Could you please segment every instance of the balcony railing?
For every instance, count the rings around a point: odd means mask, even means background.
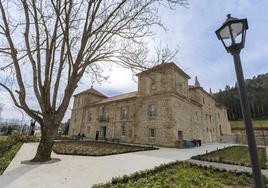
[[[109,121],[109,117],[104,115],[100,115],[102,116],[99,116],[99,122],[108,122]]]

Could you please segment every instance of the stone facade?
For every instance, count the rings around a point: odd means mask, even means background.
[[[69,135],[85,134],[87,138],[94,139],[103,139],[110,140],[117,138],[124,142],[174,147],[177,140],[201,139],[203,143],[219,142],[221,134],[231,134],[230,124],[227,118],[226,110],[224,106],[217,104],[213,97],[202,88],[197,80],[194,86],[189,86],[187,81],[191,78],[173,63],[163,63],[151,69],[149,69],[138,74],[138,91],[111,97],[107,97],[96,90],[92,88],[74,96],[74,106],[72,112],[69,131]]]

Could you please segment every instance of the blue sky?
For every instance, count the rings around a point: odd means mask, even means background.
[[[189,8],[179,7],[175,10],[161,9],[160,14],[162,17],[162,21],[168,30],[166,31],[156,28],[154,30],[156,34],[150,43],[152,45],[161,43],[163,47],[167,46],[172,49],[179,46],[180,50],[174,61],[179,67],[193,78],[188,82],[192,84],[195,76],[198,76],[200,83],[208,91],[210,87],[214,93],[224,88],[226,84],[233,85],[235,81],[235,74],[232,56],[227,53],[218,39],[216,38],[215,31],[226,19],[226,15],[230,13],[233,17],[244,18],[248,18],[249,28],[247,35],[245,48],[241,53],[241,58],[244,70],[245,77],[249,78],[255,75],[268,72],[268,4],[268,0],[201,0],[189,0]],[[125,69],[118,68],[114,68],[110,71],[106,71],[105,74],[109,75],[110,79],[106,82],[101,84],[95,84],[94,87],[105,94],[109,96],[136,90],[137,86],[131,72]],[[1,103],[5,100],[6,107],[2,115],[8,118],[12,118],[16,115],[20,117],[20,113],[12,111],[12,105],[3,93],[0,96]],[[76,93],[90,87],[91,85],[85,76],[76,92]],[[66,118],[70,115],[71,105],[67,113]]]

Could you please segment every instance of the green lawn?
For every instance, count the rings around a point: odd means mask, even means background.
[[[263,119],[265,120],[253,120],[253,124],[254,128],[261,128],[263,127],[268,128],[268,119]],[[237,120],[239,121],[230,121],[231,127],[232,128],[244,128],[244,122],[241,120]]]
[[[249,174],[243,173],[238,173],[215,170],[209,168],[203,168],[192,165],[182,162],[175,162],[167,165],[163,165],[155,168],[156,169],[141,172],[128,176],[124,176],[120,178],[114,178],[110,183],[95,185],[94,184],[93,188],[181,188],[192,187],[196,188],[227,187],[253,187],[253,178]],[[266,183],[268,181],[264,178]]]
[[[248,147],[244,146],[232,146],[227,148],[218,150],[219,151],[214,151],[207,154],[195,156],[191,158],[205,161],[211,161],[223,163],[234,164],[244,166],[250,166],[250,159],[249,154]],[[265,149],[263,148],[258,148],[258,154],[260,161],[261,168],[266,168],[266,162],[267,162],[266,158]]]

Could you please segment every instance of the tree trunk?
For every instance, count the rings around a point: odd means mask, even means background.
[[[51,155],[52,149],[54,142],[55,136],[56,138],[58,126],[53,123],[51,122],[53,121],[47,121],[49,122],[44,122],[43,126],[41,129],[41,139],[35,156],[34,159],[31,160],[34,162],[43,162],[51,160]]]

